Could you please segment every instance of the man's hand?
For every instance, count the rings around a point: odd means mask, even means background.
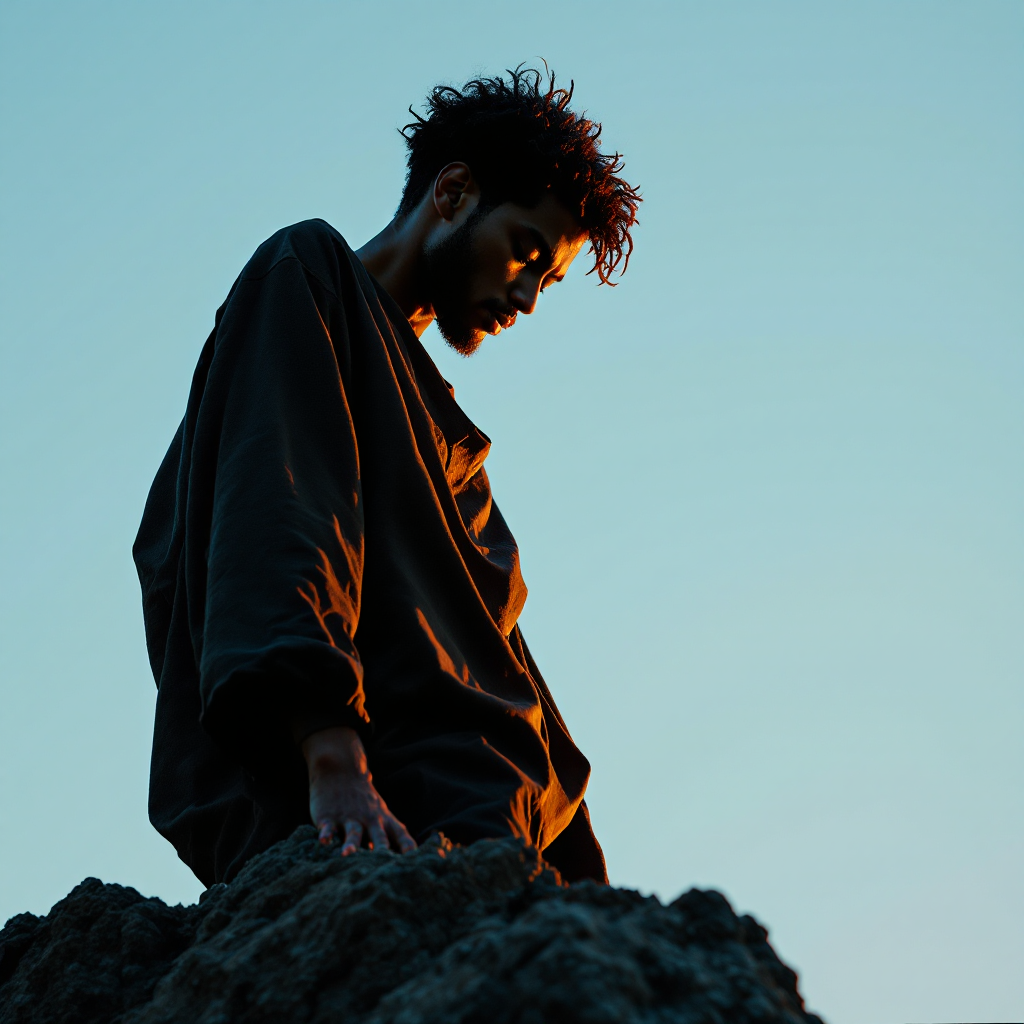
[[[416,849],[416,844],[402,823],[393,816],[373,785],[364,748],[356,732],[348,727],[333,727],[312,733],[302,742],[302,749],[307,765],[309,776],[311,818],[320,830],[320,842],[329,843],[343,830],[344,838],[341,853],[344,857],[357,851],[365,838],[370,849],[388,849],[391,843],[404,854]]]

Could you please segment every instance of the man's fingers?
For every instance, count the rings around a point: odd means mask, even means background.
[[[385,820],[387,830],[393,842],[403,854],[411,852],[417,848],[417,844],[412,838],[403,824],[397,819],[389,814]]]
[[[348,819],[345,823],[345,837],[344,844],[341,850],[341,855],[346,856],[355,853],[361,845],[363,833],[363,826],[360,822]]]
[[[330,845],[334,840],[336,836],[336,826],[334,822],[330,821],[324,821],[320,823],[318,836],[319,842],[323,845]]]
[[[381,819],[377,818],[369,823],[368,829],[370,842],[373,849],[378,850],[389,850],[389,843],[387,833],[386,833]]]

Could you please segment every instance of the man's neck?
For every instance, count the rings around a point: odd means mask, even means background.
[[[425,232],[416,211],[403,218],[395,218],[380,232],[357,250],[356,254],[365,267],[389,294],[408,319],[415,334],[420,337],[434,319],[434,309],[420,294],[419,280],[420,258]]]

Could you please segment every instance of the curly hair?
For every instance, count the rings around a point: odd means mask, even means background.
[[[610,284],[610,276],[621,263],[620,274],[625,271],[633,246],[630,230],[636,223],[641,194],[618,175],[623,168],[622,155],[599,152],[601,125],[569,109],[574,87],[556,88],[554,74],[520,66],[502,76],[470,80],[462,89],[437,85],[426,98],[427,116],[423,118],[410,107],[415,120],[400,130],[408,149],[408,174],[397,216],[411,213],[431,187],[443,166],[459,160],[470,167],[480,187],[482,208],[491,208],[508,201],[530,208],[536,205],[548,190],[575,215],[590,240],[595,270],[602,283]]]

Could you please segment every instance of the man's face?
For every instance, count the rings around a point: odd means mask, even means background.
[[[569,211],[550,194],[534,207],[529,209],[508,202],[488,211],[478,206],[436,244],[423,250],[422,265],[439,332],[454,349],[467,356],[476,351],[486,334],[495,334],[512,326],[518,313],[533,313],[541,290],[562,279],[587,237]]]

